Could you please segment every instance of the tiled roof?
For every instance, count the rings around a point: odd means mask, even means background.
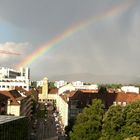
[[[0,91],[0,94],[2,94],[10,98],[11,102],[12,100],[11,104],[18,105],[19,104],[14,96],[8,91]]]
[[[11,93],[14,98],[18,98],[22,96],[21,95],[17,90],[10,90],[9,92]]]
[[[137,100],[140,100],[140,94],[132,93],[128,92],[130,93],[118,92],[120,93],[117,93],[116,101],[129,103],[133,102]]]
[[[137,100],[140,100],[140,94],[132,93],[122,93],[124,92],[119,93],[111,92],[112,93],[107,92],[107,93],[90,92],[86,92],[83,90],[77,90],[79,91],[74,91],[65,93],[61,95],[60,95],[63,99],[64,100],[67,102],[68,101],[67,98],[70,98],[72,100],[79,100],[80,102],[80,107],[82,108],[86,106],[87,104],[91,104],[93,99],[101,99],[105,105],[105,108],[110,108],[108,107],[112,105],[114,101],[119,102],[124,102],[129,103],[133,102]]]

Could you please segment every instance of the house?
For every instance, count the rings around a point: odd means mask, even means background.
[[[26,93],[27,92],[23,91],[25,92],[17,90],[12,90],[10,91],[0,91],[0,94],[8,97],[7,109],[7,113],[6,114],[18,116],[28,116],[26,117],[31,118],[32,106],[32,100],[31,95]]]

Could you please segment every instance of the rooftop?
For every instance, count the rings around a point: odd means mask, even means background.
[[[12,121],[26,117],[24,116],[10,116],[4,115],[0,115],[0,124],[6,123]]]

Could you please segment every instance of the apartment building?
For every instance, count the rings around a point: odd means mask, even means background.
[[[28,68],[20,68],[20,71],[13,70],[13,69],[1,67],[0,70],[0,90],[11,90],[15,89],[16,86],[21,87],[28,91],[29,91],[30,83],[30,69]]]
[[[32,99],[31,95],[27,92],[19,90],[13,90],[9,91],[0,91],[0,95],[3,95],[8,97],[7,107],[6,111],[7,110],[6,114],[10,115],[19,116],[27,116],[30,120],[32,113],[31,115],[32,111]]]
[[[101,99],[105,106],[104,110],[108,110],[108,108],[112,105],[117,105],[117,104],[125,106],[125,105],[135,101],[140,100],[140,94],[128,93],[127,94],[123,92],[119,92],[117,93],[113,92],[109,93],[98,93],[97,91],[93,90],[79,90],[75,91],[67,91],[62,94],[58,95],[57,100],[57,108],[60,113],[61,119],[64,126],[68,125],[68,120],[72,118],[75,118],[83,109],[85,107],[91,104],[93,99]]]

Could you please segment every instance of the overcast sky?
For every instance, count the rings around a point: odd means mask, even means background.
[[[121,8],[119,12],[107,18],[105,17],[101,20],[97,20],[97,22],[83,27],[82,30],[77,31],[61,42],[47,53],[40,57],[33,63],[29,66],[31,69],[31,75],[32,79],[41,79],[47,75],[51,80],[55,76],[78,74],[106,75],[115,76],[119,75],[132,76],[140,78],[140,7],[140,0],[0,0],[0,57],[1,55],[0,64],[1,66],[13,68],[24,59],[42,45],[45,44],[66,30],[79,23],[84,22],[88,19],[96,17],[99,15],[103,15],[107,10],[110,11],[115,7],[121,7],[121,5],[128,6],[127,8]],[[3,53],[3,51],[11,52],[11,54]]]

